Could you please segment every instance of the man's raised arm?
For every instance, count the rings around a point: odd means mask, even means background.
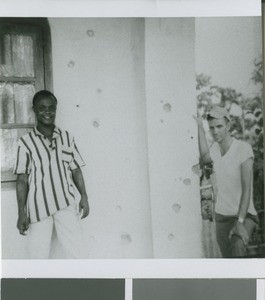
[[[203,164],[207,164],[212,162],[212,160],[210,156],[210,152],[208,144],[206,139],[205,132],[204,127],[203,129],[203,124],[201,115],[200,115],[198,111],[197,116],[193,116],[197,124],[198,128],[198,142],[199,146],[200,158]]]

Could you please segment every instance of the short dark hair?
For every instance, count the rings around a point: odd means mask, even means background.
[[[207,121],[211,121],[211,120],[215,119],[215,118],[208,114],[207,115],[207,119],[206,117]]]
[[[56,104],[58,103],[57,99],[53,93],[47,90],[42,90],[35,93],[35,94],[32,101],[33,105],[33,106],[37,104],[36,103],[44,98],[49,98],[55,100]]]

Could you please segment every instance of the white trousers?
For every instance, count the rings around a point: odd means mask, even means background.
[[[83,240],[82,235],[79,217],[76,207],[76,204],[69,206],[66,208],[56,212],[55,214],[38,222],[30,224],[28,238],[28,245],[30,258],[35,259],[48,259],[50,255],[51,244],[52,238],[53,228],[55,228],[59,242],[60,242],[67,257],[72,259],[77,258],[85,258],[86,254]]]

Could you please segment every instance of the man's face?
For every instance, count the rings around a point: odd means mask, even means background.
[[[33,106],[33,110],[35,114],[38,124],[51,125],[55,122],[56,110],[57,104],[55,100],[53,99],[48,98],[44,98],[40,100]]]
[[[214,140],[214,141],[219,143],[223,141],[227,136],[229,133],[230,126],[229,122],[227,122],[225,118],[220,118],[222,119],[213,119],[208,121],[210,132]]]

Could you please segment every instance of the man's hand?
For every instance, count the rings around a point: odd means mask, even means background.
[[[249,236],[248,233],[245,228],[244,224],[241,223],[237,221],[234,226],[231,230],[229,234],[229,239],[231,239],[233,235],[237,235],[237,236],[241,237],[241,238],[246,246],[246,244],[247,244],[249,240]]]
[[[198,126],[198,127],[203,129],[203,124],[202,117],[198,109],[197,111],[197,116],[193,115],[194,120],[195,120]]]
[[[88,215],[90,210],[88,201],[88,197],[85,195],[81,196],[81,199],[79,203],[79,213],[83,212],[82,213],[82,215],[81,219],[86,218]]]
[[[26,234],[25,232],[28,230],[29,226],[29,218],[27,216],[26,212],[21,212],[19,215],[17,223],[17,227],[20,233],[20,234],[25,236]]]

